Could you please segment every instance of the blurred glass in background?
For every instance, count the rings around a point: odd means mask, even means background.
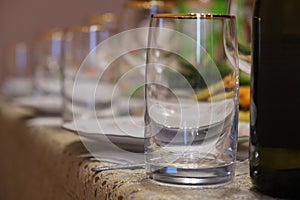
[[[248,74],[250,74],[251,68],[250,64],[251,60],[251,36],[252,24],[251,24],[253,12],[254,0],[231,0],[230,10],[230,14],[234,15],[236,16],[237,30],[239,49],[239,58],[240,56],[239,66],[241,70]]]
[[[192,12],[203,13],[226,14],[230,11],[229,10],[230,0],[158,0],[154,1],[148,0],[130,0],[124,3],[123,8],[121,15],[120,28],[120,32],[136,28],[146,27],[150,26],[150,18],[151,14],[164,13],[188,13]],[[127,35],[121,43],[120,48],[131,49],[137,49],[136,50],[128,52],[128,54],[123,57],[122,61],[123,61],[122,65],[129,67],[144,65],[146,57],[146,46],[148,33],[146,28],[144,31],[138,31],[138,35]]]
[[[108,49],[105,53],[99,54],[97,53],[96,48],[101,42],[110,37],[112,33],[101,25],[87,25],[85,26],[71,27],[66,30],[64,36],[63,54],[64,54],[62,65],[63,83],[63,119],[65,122],[74,120],[75,119],[86,119],[110,116],[112,115],[111,108],[111,94],[114,88],[113,79],[113,73],[107,73],[110,71],[105,69],[107,64],[106,54],[113,49]],[[100,80],[103,73],[105,73],[105,79],[101,82]]]
[[[239,105],[240,109],[239,116],[240,121],[249,122],[250,116],[250,111],[249,113],[250,105],[250,85],[251,63],[251,44],[252,20],[254,4],[254,0],[231,0],[230,10],[230,14],[234,15],[236,16],[237,30],[238,45],[239,55],[239,66],[240,70],[239,83]],[[247,125],[247,129],[249,128]]]
[[[129,96],[133,104],[139,105],[134,108],[134,111],[129,111],[130,114],[140,115],[143,111],[143,104],[142,104],[144,97],[143,85],[140,84],[145,81],[144,80],[145,67],[148,31],[146,27],[150,27],[150,18],[151,14],[164,13],[188,13],[192,12],[205,13],[228,14],[229,9],[230,0],[158,0],[154,1],[148,0],[128,0],[123,5],[123,9],[121,13],[119,31],[123,33],[129,30],[128,34],[123,34],[120,43],[114,49],[120,48],[122,52],[126,52],[115,61],[112,65],[120,66],[118,70],[123,77],[119,79],[123,82],[121,85],[124,96]],[[138,30],[132,32],[133,28]]]
[[[48,30],[41,33],[34,47],[34,77],[35,95],[40,96],[61,96],[61,66],[62,52],[63,34],[63,30],[60,28],[53,28],[55,29]]]
[[[33,86],[32,79],[32,74],[31,53],[29,45],[24,42],[20,42],[12,45],[7,49],[6,48],[3,70],[3,76],[2,93],[5,97],[10,98],[31,95]]]

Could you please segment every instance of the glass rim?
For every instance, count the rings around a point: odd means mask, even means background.
[[[62,40],[64,33],[64,32],[63,28],[55,27],[55,28],[44,30],[43,30],[39,33],[38,40],[43,41],[61,40]]]
[[[175,7],[175,3],[170,1],[171,2],[167,1],[142,1],[136,0],[134,1],[129,1],[125,3],[125,7],[134,7],[138,8],[149,9],[153,7],[153,6],[162,7],[171,8]]]
[[[89,24],[87,25],[72,25],[68,27],[67,26],[64,30],[64,34],[73,33],[88,33],[93,32],[102,31],[104,30],[102,25],[100,24]]]
[[[202,13],[160,13],[158,14],[153,14],[152,13],[151,18],[166,18],[183,19],[199,19],[197,18],[204,19],[233,19],[237,18],[233,15],[227,14],[220,14]]]
[[[87,21],[88,19],[89,24],[103,23],[110,22],[115,22],[119,21],[119,17],[115,14],[111,12],[105,12],[107,13],[97,14],[93,14],[89,15]]]
[[[95,31],[99,31],[103,30],[103,27],[99,24],[91,24],[89,25],[84,25],[80,27],[80,31],[84,33],[95,32]]]

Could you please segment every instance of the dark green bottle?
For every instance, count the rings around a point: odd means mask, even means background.
[[[253,15],[252,50],[251,93],[250,122],[250,174],[254,187],[260,191],[273,196],[285,198],[295,198],[300,199],[300,94],[300,0],[256,0]]]

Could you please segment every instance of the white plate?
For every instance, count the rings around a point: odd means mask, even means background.
[[[23,97],[19,97],[14,99],[13,102],[15,105],[33,108],[39,111],[54,114],[58,114],[61,112],[62,108],[62,98],[58,96],[25,96]]]
[[[33,118],[26,121],[26,124],[29,126],[37,126],[54,127],[60,127],[62,123],[62,118],[60,117],[35,117],[37,118]]]
[[[74,82],[74,88],[72,84],[67,86],[71,89],[70,90],[66,90],[66,96],[73,99],[73,101],[83,103],[88,103],[92,101],[97,104],[107,104],[109,103],[120,96],[120,92],[119,88],[112,84],[104,83],[99,84],[98,81],[100,80],[80,80],[80,79],[76,81],[78,82]]]
[[[240,121],[238,127],[238,141],[241,142],[247,142],[249,140],[250,130],[250,126],[249,122]]]
[[[137,152],[144,152],[144,121],[143,117],[118,117],[116,118],[108,118],[99,120],[95,119],[91,120],[79,120],[62,124],[62,127],[73,132],[77,132],[80,136],[88,138],[94,140],[100,140],[107,139],[113,143],[125,149],[130,150]],[[247,129],[249,123],[239,123],[239,133],[242,129],[243,134],[239,135],[239,142],[241,142],[248,138],[249,134],[249,129]]]
[[[142,152],[144,149],[144,124],[143,117],[118,117],[114,118],[95,119],[83,120],[79,120],[71,122],[63,123],[62,126],[64,128],[71,131],[76,132],[81,136],[94,140],[100,140],[107,139],[113,143],[125,149],[130,150],[137,152]]]

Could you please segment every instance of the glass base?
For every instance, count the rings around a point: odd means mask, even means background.
[[[150,178],[154,180],[167,183],[191,185],[211,185],[228,183],[233,179],[234,175],[235,164],[232,163],[227,165],[213,168],[206,168],[194,169],[196,168],[191,169],[174,167],[164,167],[152,165],[148,165],[151,172],[146,173]]]

